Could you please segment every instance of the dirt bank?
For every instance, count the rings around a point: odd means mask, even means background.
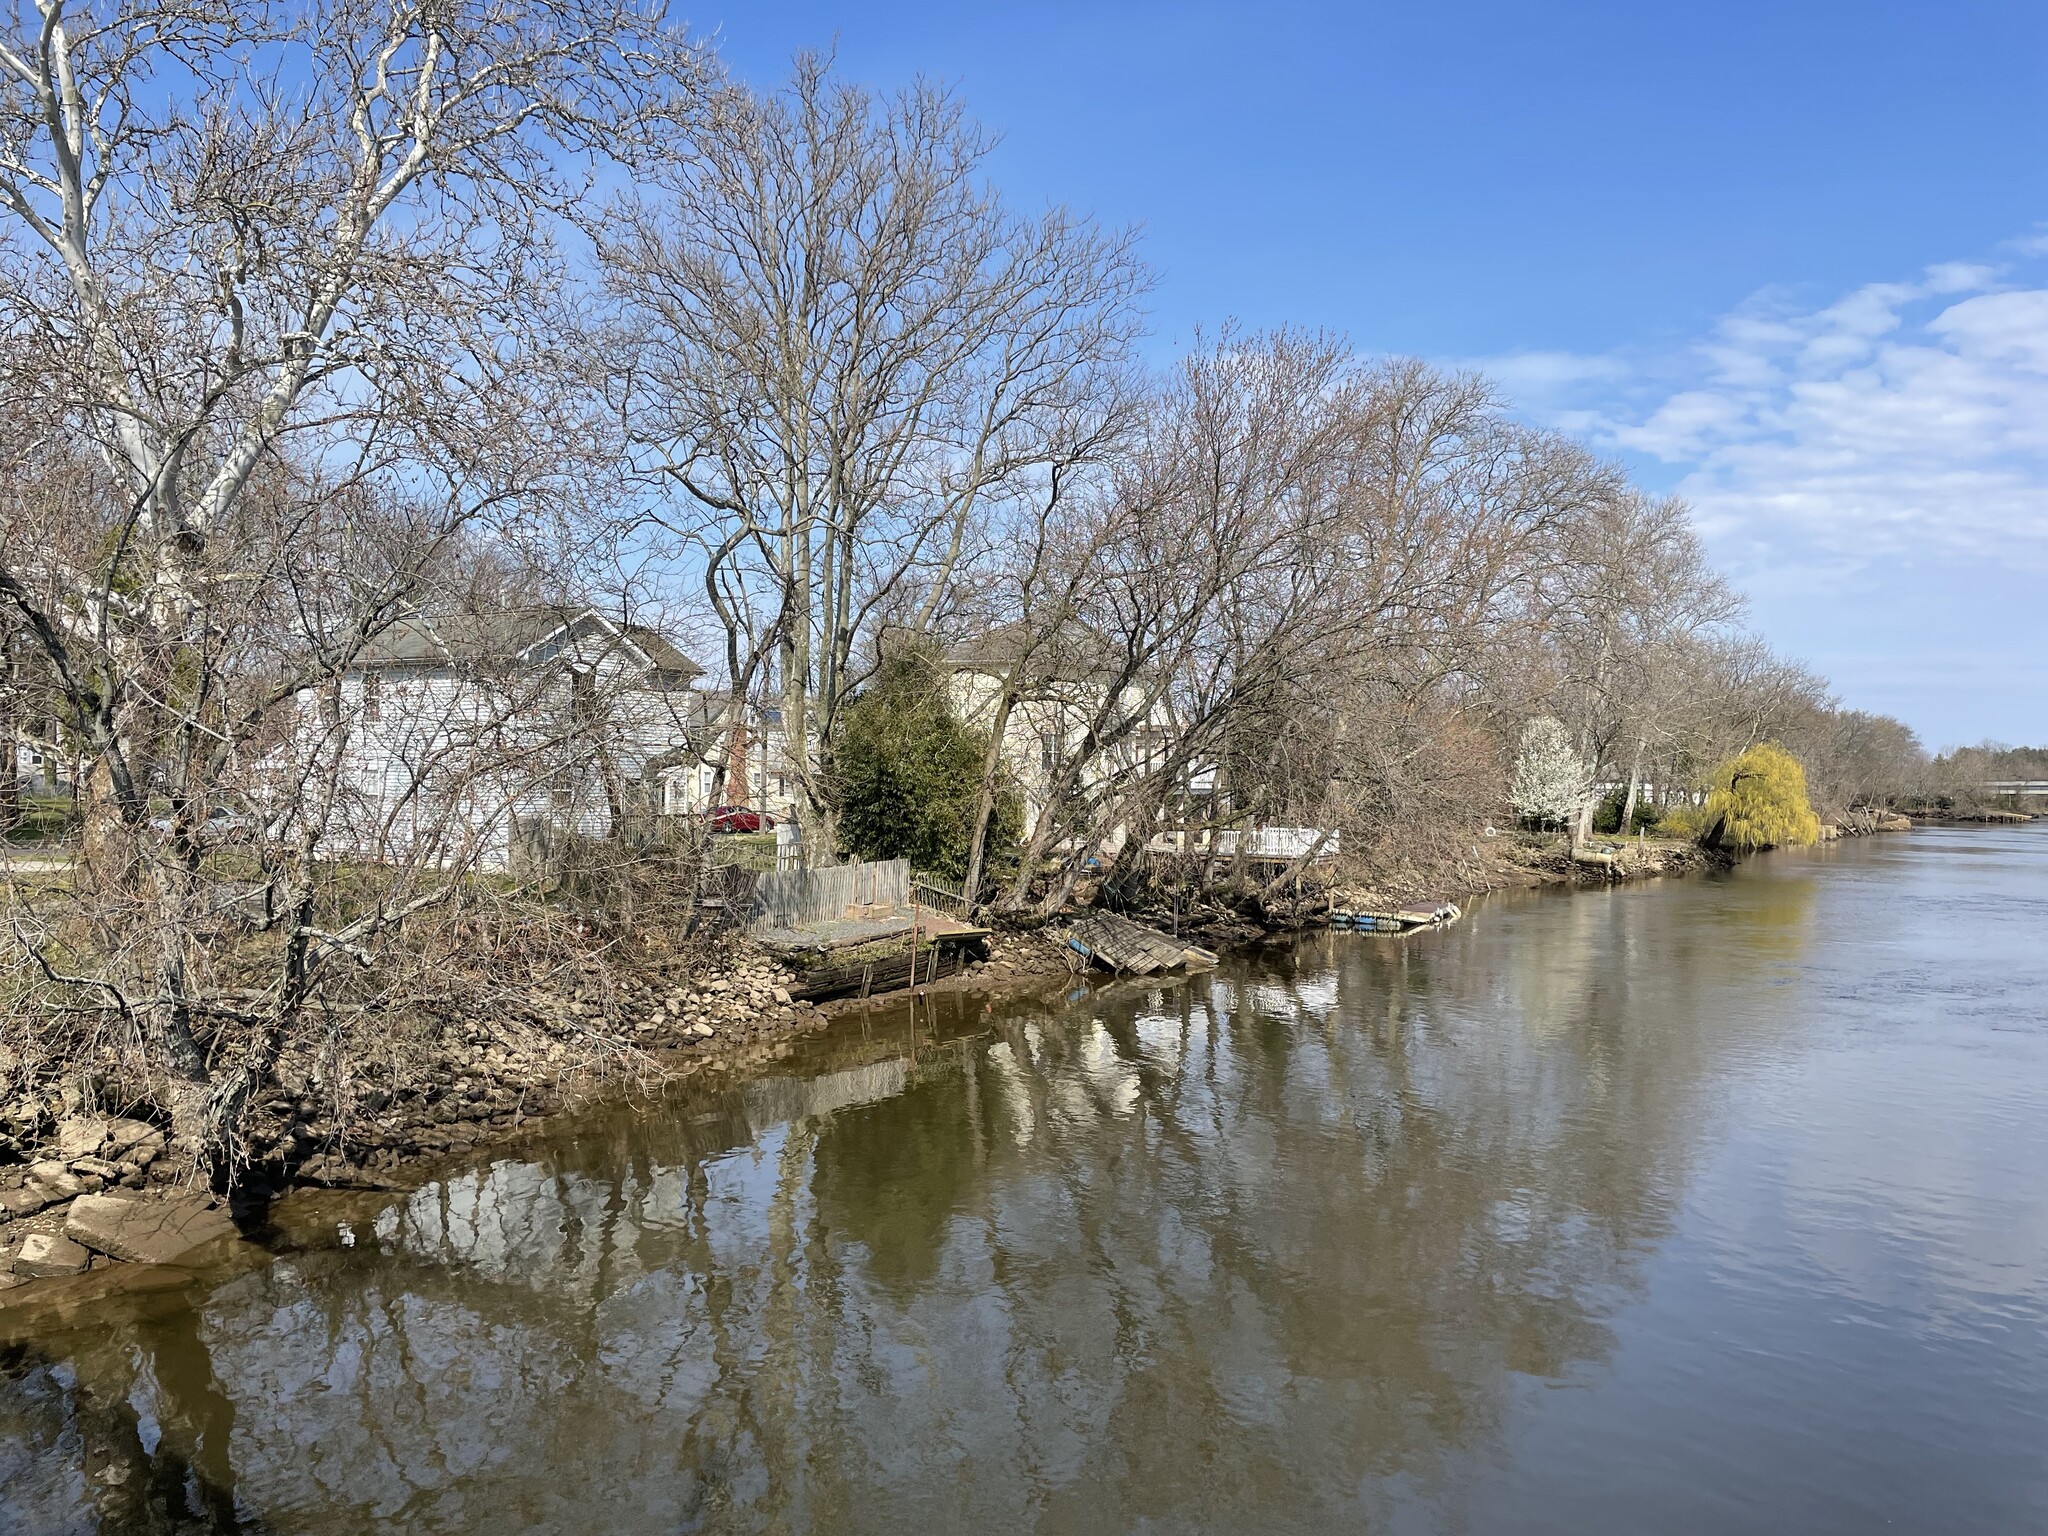
[[[295,1186],[407,1189],[454,1156],[522,1137],[594,1101],[645,1092],[704,1070],[745,1070],[789,1051],[790,1042],[863,1005],[857,999],[814,1006],[791,997],[791,973],[749,943],[731,940],[684,955],[594,958],[545,993],[399,1017],[339,1017],[321,1047],[288,1053],[249,1119],[246,1172],[233,1205],[193,1182],[191,1158],[151,1119],[105,1112],[77,1084],[5,1105],[0,1122],[16,1161],[0,1164],[0,1306],[25,1298],[24,1287],[129,1262],[174,1264],[210,1258],[231,1231],[230,1216],[252,1224],[269,1197]],[[920,991],[996,990],[1034,986],[1069,970],[1057,947],[1033,934],[999,934],[986,957]]]

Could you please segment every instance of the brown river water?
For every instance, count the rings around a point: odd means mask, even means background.
[[[1085,985],[1035,1001],[942,998],[842,1022],[755,1080],[698,1085],[661,1104],[608,1112],[399,1196],[296,1196],[234,1267],[62,1309],[0,1313],[0,1532],[1174,1532],[2035,1532],[2048,1530],[2048,828],[1927,830],[1750,861],[1731,875],[1574,895],[1536,893],[1481,902],[1461,926],[1412,939],[1324,934],[1174,986]]]

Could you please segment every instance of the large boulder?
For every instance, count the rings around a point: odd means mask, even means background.
[[[36,1231],[25,1238],[13,1261],[13,1273],[24,1278],[51,1278],[79,1273],[87,1268],[92,1258],[88,1249],[62,1234]]]
[[[236,1230],[228,1214],[203,1195],[176,1194],[152,1198],[115,1195],[87,1195],[75,1200],[68,1211],[65,1231],[70,1237],[92,1249],[125,1261],[152,1264],[177,1263],[204,1245],[232,1235]]]

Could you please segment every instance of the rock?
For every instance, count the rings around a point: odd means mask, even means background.
[[[107,1122],[105,1142],[101,1155],[112,1161],[133,1160],[129,1154],[146,1142],[154,1141],[159,1152],[164,1142],[164,1133],[158,1128],[143,1121],[122,1118]]]
[[[119,1178],[122,1168],[116,1163],[93,1157],[73,1159],[69,1168],[74,1174],[95,1176],[104,1181],[109,1181]]]
[[[62,1162],[44,1161],[32,1165],[27,1187],[40,1190],[49,1196],[47,1203],[74,1197],[84,1192],[84,1183],[69,1171]]]
[[[51,1278],[83,1272],[90,1265],[91,1255],[87,1248],[63,1234],[39,1232],[26,1236],[14,1260],[14,1274],[29,1278]]]
[[[776,986],[773,992],[774,999],[778,1004],[787,1005],[792,1001],[791,995],[785,986]]]
[[[181,1193],[153,1199],[114,1195],[88,1195],[74,1201],[66,1220],[66,1233],[74,1241],[118,1259],[149,1264],[173,1263],[203,1245],[236,1233],[228,1214],[199,1194]]]
[[[35,1214],[55,1202],[59,1198],[38,1186],[31,1185],[19,1189],[0,1192],[0,1213],[9,1219],[17,1219]]]
[[[97,1117],[68,1117],[58,1122],[56,1133],[56,1145],[59,1158],[66,1163],[79,1158],[95,1156],[107,1140],[108,1122]]]
[[[701,1022],[691,1026],[689,1033],[701,1038],[708,1038],[714,1035],[715,1031],[711,1025]]]

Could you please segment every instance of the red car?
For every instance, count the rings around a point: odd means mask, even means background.
[[[725,805],[710,808],[704,814],[713,833],[751,833],[774,829],[776,822],[772,815],[743,806]]]

